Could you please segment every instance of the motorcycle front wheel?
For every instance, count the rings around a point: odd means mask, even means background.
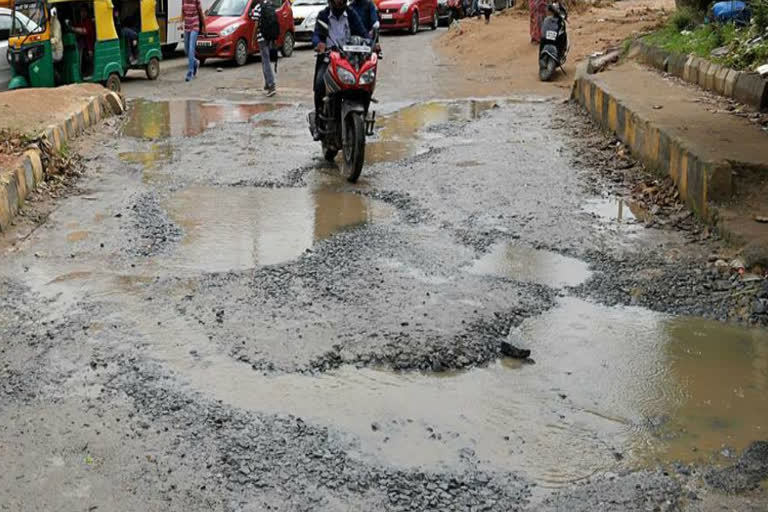
[[[554,59],[548,55],[544,54],[540,59],[540,67],[539,76],[541,81],[549,81],[554,73],[556,65],[556,63]]]
[[[343,155],[344,159],[343,172],[348,181],[353,183],[357,181],[361,173],[364,161],[365,153],[365,129],[364,125],[363,114],[359,112],[353,112],[348,115],[345,124],[345,134],[343,144]]]

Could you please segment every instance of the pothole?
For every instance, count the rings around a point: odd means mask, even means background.
[[[512,359],[468,371],[436,373],[398,372],[346,366],[321,375],[286,374],[280,375],[262,374],[217,352],[204,335],[186,327],[178,318],[163,319],[163,328],[151,328],[152,350],[195,389],[237,407],[277,414],[292,414],[352,435],[358,455],[405,466],[454,465],[468,456],[494,468],[516,468],[548,486],[557,486],[620,467],[651,467],[660,462],[707,460],[724,442],[737,451],[753,440],[764,437],[768,419],[768,332],[729,326],[696,318],[672,318],[640,308],[613,308],[565,298],[557,307],[540,316],[526,320],[515,334],[532,350],[536,365],[522,365]]]
[[[272,111],[289,106],[287,104],[267,103],[214,103],[197,100],[185,100],[153,101],[138,99],[131,103],[129,118],[121,131],[124,136],[157,140],[173,137],[190,137],[223,123],[247,123],[255,115]]]
[[[394,216],[394,209],[385,203],[354,193],[337,191],[331,184],[319,184],[306,188],[242,188],[190,187],[173,194],[167,202],[168,211],[175,222],[184,228],[184,237],[171,253],[163,258],[163,264],[183,269],[213,272],[248,269],[260,265],[270,265],[295,259],[318,241],[329,237],[341,230],[386,220]]]
[[[492,247],[490,251],[474,262],[469,271],[474,274],[496,276],[513,279],[518,281],[536,283],[555,288],[570,287],[576,286],[587,280],[591,275],[587,263],[552,252],[508,243],[500,243]]]

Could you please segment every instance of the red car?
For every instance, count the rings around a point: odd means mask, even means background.
[[[415,34],[421,25],[427,25],[434,30],[438,28],[438,0],[381,0],[377,3],[380,18],[381,30],[392,30],[407,29],[411,34]]]
[[[249,55],[260,53],[255,28],[255,22],[250,19],[249,14],[255,4],[258,0],[216,0],[206,13],[206,32],[199,35],[196,46],[196,55],[202,64],[209,58],[219,58],[233,60],[239,66],[246,64]],[[280,27],[280,35],[277,41],[277,45],[284,57],[289,57],[293,52],[295,42],[293,14],[289,0],[269,0],[274,4]]]

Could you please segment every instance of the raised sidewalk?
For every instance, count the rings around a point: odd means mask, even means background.
[[[648,167],[671,176],[688,206],[703,218],[714,223],[723,234],[737,243],[747,243],[758,237],[768,241],[768,225],[755,222],[754,216],[768,216],[768,134],[747,120],[727,113],[710,112],[702,104],[695,101],[700,91],[691,86],[679,84],[634,62],[626,62],[605,72],[594,74],[579,73],[572,94],[603,127],[614,132]]]

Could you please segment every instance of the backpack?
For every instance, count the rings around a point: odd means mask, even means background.
[[[279,22],[278,21],[276,11],[270,0],[264,0],[261,5],[261,17],[259,23],[261,33],[266,41],[275,41],[279,38],[280,32]]]

